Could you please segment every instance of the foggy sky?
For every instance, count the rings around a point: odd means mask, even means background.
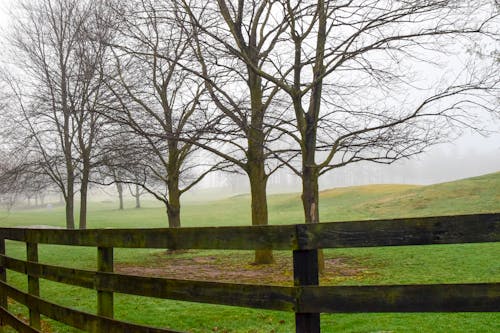
[[[426,152],[409,160],[399,161],[395,165],[385,166],[366,164],[359,166],[347,166],[346,168],[352,168],[351,173],[360,175],[357,180],[355,176],[344,176],[349,174],[348,170],[336,173],[327,174],[320,179],[320,188],[339,186],[359,185],[363,183],[396,183],[427,184],[447,181],[500,171],[500,119],[484,119],[489,125],[489,129],[492,133],[488,138],[475,133],[466,133],[452,143],[438,145]],[[0,0],[0,48],[5,41],[3,40],[9,28],[9,21],[8,8],[18,0]],[[214,179],[222,176],[215,174],[202,182],[201,187],[212,187],[221,182]],[[279,190],[279,179],[288,172],[284,172],[274,177],[274,186]],[[273,186],[273,176],[270,180],[270,191]],[[242,177],[243,185],[241,190],[245,191],[244,177]],[[300,180],[296,179],[297,185]],[[342,179],[342,175],[347,179]]]

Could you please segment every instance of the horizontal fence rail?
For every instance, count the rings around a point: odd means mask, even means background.
[[[419,285],[345,286],[326,286],[302,287],[297,309],[299,312],[342,313],[373,312],[494,312],[500,311],[500,283],[487,283],[485,284],[441,284]]]
[[[42,229],[0,228],[0,238],[32,243],[60,245],[125,248],[154,248],[178,250],[183,249],[204,249],[249,250],[261,249],[290,250],[328,248],[364,247],[414,245],[490,242],[497,242],[500,236],[500,214],[469,215],[414,218],[348,222],[338,222],[276,226],[229,227],[208,227],[168,229],[164,228],[144,229],[102,229],[80,230]]]
[[[20,332],[40,332],[40,314],[71,326],[90,332],[177,332],[172,330],[138,325],[113,319],[113,293],[119,293],[185,301],[296,312],[296,332],[320,332],[319,313],[384,312],[500,312],[500,283],[405,285],[359,286],[318,286],[317,248],[330,248],[419,245],[490,242],[500,242],[500,214],[487,214],[417,218],[277,226],[161,229],[104,229],[80,230],[0,228],[0,317],[2,325],[8,325]],[[259,249],[293,250],[294,263],[294,287],[183,280],[119,274],[113,272],[113,248],[220,249],[254,250]],[[70,309],[39,298],[39,278],[95,290],[98,294],[98,315]],[[98,271],[82,270],[38,263],[38,244],[48,244],[97,247],[98,251]],[[5,254],[5,239],[26,243],[27,260],[11,258]],[[23,292],[6,283],[6,269],[28,275],[28,293]],[[25,323],[8,312],[7,296],[30,309],[30,324]]]
[[[126,332],[149,333],[180,333],[177,331],[157,328],[134,324],[116,320],[64,307],[44,300],[40,298],[21,291],[0,281],[0,286],[3,292],[14,300],[33,309],[46,316],[53,319],[79,329],[90,332],[98,332],[121,333]]]

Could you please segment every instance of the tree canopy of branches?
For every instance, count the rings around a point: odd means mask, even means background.
[[[101,134],[102,121],[98,111],[107,97],[104,82],[104,77],[107,43],[103,42],[111,37],[111,23],[103,1],[49,0],[33,2],[21,2],[11,38],[12,52],[15,57],[13,74],[7,77],[11,92],[11,101],[10,108],[18,111],[15,115],[25,132],[23,145],[36,156],[38,167],[50,177],[63,194],[66,204],[66,226],[71,229],[75,227],[74,214],[74,195],[76,186],[80,182],[80,228],[86,228],[87,188],[96,153],[95,145]]]
[[[165,204],[170,227],[180,227],[181,223],[180,215],[181,195],[201,181],[206,174],[218,168],[218,164],[204,166],[197,147],[192,141],[203,142],[202,134],[212,123],[210,113],[203,98],[205,91],[203,81],[183,69],[194,59],[189,47],[192,36],[178,23],[183,22],[171,1],[148,1],[129,2],[123,8],[123,20],[119,30],[120,42],[113,45],[118,74],[109,86],[118,101],[114,110],[109,116],[115,122],[130,129],[130,133],[143,143],[143,149],[149,153],[147,158],[140,162],[148,171],[143,173],[156,181],[150,182],[146,181],[138,183],[150,193]],[[188,141],[182,140],[183,136],[190,136]],[[165,186],[151,186],[161,183]]]
[[[182,1],[184,10],[189,14],[189,23],[194,35],[193,46],[200,68],[190,70],[193,74],[202,78],[214,106],[221,113],[221,119],[209,134],[211,145],[201,146],[221,157],[246,174],[250,183],[251,200],[252,225],[268,225],[267,184],[269,177],[283,164],[274,157],[279,154],[278,148],[281,135],[274,130],[282,120],[283,109],[280,105],[278,86],[268,80],[263,80],[253,68],[262,69],[268,53],[273,50],[275,41],[283,31],[273,31],[265,34],[263,29],[258,29],[259,23],[267,21],[272,13],[273,8],[264,2],[259,4],[241,2],[233,17],[227,8],[233,6],[225,1],[199,3]],[[255,263],[264,264],[273,262],[272,251],[260,250],[255,253]],[[235,53],[246,55],[244,60],[235,57]]]

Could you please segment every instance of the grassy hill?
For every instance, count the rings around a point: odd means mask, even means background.
[[[428,186],[404,185],[393,184],[389,185],[369,185],[331,189],[320,192],[320,216],[322,222],[333,221],[357,220],[404,217],[500,212],[500,172],[492,174]],[[182,225],[187,227],[202,226],[250,225],[250,199],[249,195],[240,195],[224,199],[194,203],[189,201],[182,206]],[[142,209],[129,208],[123,211],[116,210],[117,202],[91,202],[89,208],[88,228],[109,227],[163,227],[167,226],[165,209],[157,202],[144,202]],[[302,204],[298,193],[278,194],[269,196],[269,216],[270,224],[282,224],[303,223]],[[43,224],[64,226],[64,215],[63,206],[50,209],[24,210],[0,213],[0,226]],[[132,202],[128,207],[133,207]]]
[[[335,210],[347,219],[356,218],[374,218],[442,215],[496,212],[500,212],[500,172],[461,180],[426,186],[392,185],[377,185],[354,187],[326,191],[322,192],[323,219],[339,220],[335,216]]]
[[[392,184],[356,186],[327,190],[320,192],[320,211],[321,221],[336,221],[385,218],[483,213],[500,211],[500,172],[451,182],[425,186]],[[213,223],[219,225],[244,224],[250,224],[249,196],[247,195],[202,204],[185,206],[184,217],[186,225],[195,225],[197,220],[202,225]],[[269,196],[269,216],[271,224],[303,223],[302,204],[300,200],[300,194],[280,194]],[[234,216],[238,216],[241,220],[234,221]]]

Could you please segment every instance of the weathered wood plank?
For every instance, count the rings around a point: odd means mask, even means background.
[[[97,286],[97,297],[98,301],[97,308],[98,315],[106,317],[113,318],[114,312],[114,302],[113,291],[104,291]],[[113,258],[113,248],[98,247],[98,260],[97,268],[99,272],[113,272],[114,261]]]
[[[22,273],[29,271],[30,275],[49,280],[92,289],[159,298],[224,305],[241,306],[274,310],[293,311],[295,306],[295,289],[291,287],[269,286],[184,280],[159,278],[125,275],[114,273],[101,273],[42,264],[28,263],[18,259],[0,256],[1,260],[5,261],[6,268]]]
[[[0,228],[0,239],[7,239],[12,240],[25,241],[25,233],[23,228]]]
[[[365,312],[500,312],[500,283],[491,283],[489,284],[446,284],[424,285],[399,285],[377,286],[345,286],[323,287],[302,287],[298,301],[298,310],[302,312],[342,313]]]
[[[18,332],[23,333],[39,333],[42,332],[38,330],[29,326],[28,324],[21,320],[11,313],[7,311],[4,307],[0,307],[0,319],[1,317],[3,323],[6,325],[10,326]]]
[[[40,296],[40,283],[38,277],[30,275],[28,271],[28,293],[34,296]],[[26,243],[26,258],[29,262],[38,263],[38,244],[34,243]],[[40,319],[40,315],[37,311],[33,309],[29,309],[30,326],[35,328],[39,330],[41,327]]]
[[[495,242],[500,241],[500,214],[489,214],[431,217],[369,221],[324,223],[307,225],[307,231],[298,236],[298,249],[305,249],[386,246],[415,245],[488,242]]]
[[[243,284],[167,279],[114,274],[108,273],[98,273],[97,280],[97,289],[113,291],[120,293],[139,295],[151,297],[215,304],[247,307],[267,309],[287,311],[293,311],[295,306],[295,289],[291,287],[271,286]]]
[[[5,255],[5,240],[4,238],[0,238],[0,281],[6,282],[7,280],[6,270],[4,260],[3,262],[3,258]],[[8,302],[7,297],[0,289],[0,307],[5,308],[3,309],[8,309]],[[3,324],[4,324],[3,320],[0,319],[0,329]]]
[[[305,233],[296,237],[295,225],[281,226],[222,227],[165,229],[104,229],[80,230],[0,228],[0,237],[15,240],[51,244],[104,247],[144,248],[197,249],[240,249],[244,250],[263,249],[304,249],[350,247],[440,244],[500,241],[500,213],[486,214],[383,220],[324,223],[307,225]]]
[[[55,320],[73,327],[89,332],[98,333],[102,332],[113,333],[121,333],[125,332],[136,333],[181,333],[168,329],[157,328],[129,323],[95,315],[88,313],[60,306],[23,292],[0,281],[0,289],[4,291],[7,295],[22,304],[35,309],[44,315]]]
[[[165,228],[155,229],[102,229],[80,230],[46,229],[34,229],[0,228],[0,236],[12,240],[49,244],[100,247],[133,248],[192,249],[239,249],[243,250],[266,249],[290,249],[296,245],[295,232],[295,226],[264,226],[242,227],[214,227],[169,229]]]
[[[293,257],[294,281],[294,286],[298,287],[305,286],[319,286],[318,254],[318,250],[293,250]],[[295,319],[296,333],[320,333],[320,313],[305,313],[301,311],[295,313]],[[301,226],[297,226],[297,228],[301,228]],[[300,234],[300,230],[298,230],[298,234]]]
[[[66,284],[78,286],[90,289],[94,289],[95,283],[95,272],[62,267],[36,263],[31,263],[21,260],[0,255],[0,259],[4,262],[6,268],[21,273],[28,274],[32,276]]]

